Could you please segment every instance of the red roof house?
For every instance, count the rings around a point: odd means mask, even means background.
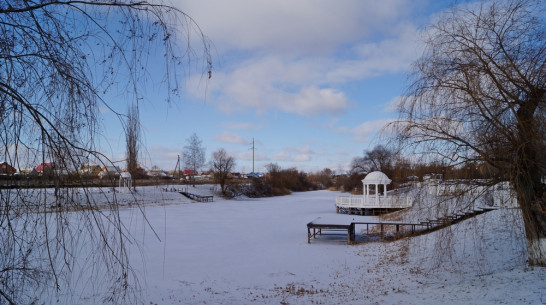
[[[16,169],[11,166],[6,162],[2,162],[1,164],[0,162],[0,174],[14,174],[16,173]]]
[[[45,163],[41,163],[37,168],[36,166],[36,171],[39,173],[49,172],[49,171],[53,170],[54,164],[51,162],[47,162]]]

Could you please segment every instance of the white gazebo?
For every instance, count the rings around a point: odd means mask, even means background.
[[[387,187],[392,181],[387,175],[379,171],[370,172],[362,181],[363,185],[363,196],[340,196],[336,197],[336,208],[337,212],[344,210],[348,211],[350,214],[353,209],[360,210],[361,214],[364,214],[364,209],[385,209],[385,210],[406,208],[411,206],[412,202],[409,197],[401,196],[388,196]],[[382,195],[380,195],[380,186],[382,186]]]
[[[379,204],[379,186],[383,184],[383,195],[386,199],[387,195],[387,185],[393,181],[387,177],[387,175],[379,171],[375,171],[370,173],[362,180],[363,186],[363,194],[365,202],[369,202],[370,192],[370,188],[373,184],[375,192],[375,202]]]
[[[131,188],[132,186],[132,178],[130,173],[128,172],[122,172],[120,175],[119,186],[120,188],[124,187]]]

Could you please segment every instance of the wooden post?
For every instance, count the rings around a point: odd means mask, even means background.
[[[353,244],[355,240],[355,224],[353,223],[351,223],[348,230],[348,244]]]

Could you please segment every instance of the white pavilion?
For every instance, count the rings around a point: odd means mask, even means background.
[[[132,177],[130,173],[128,172],[122,172],[120,176],[119,183],[119,188],[126,188],[130,189],[132,186]]]
[[[363,196],[340,196],[336,197],[336,212],[346,211],[350,213],[355,210],[364,215],[366,209],[371,210],[373,214],[377,210],[393,210],[406,208],[412,206],[412,202],[410,198],[405,196],[389,196],[387,190],[387,185],[393,181],[380,171],[375,171],[370,173],[362,180],[363,186]]]

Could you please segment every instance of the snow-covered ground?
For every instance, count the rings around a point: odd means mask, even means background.
[[[328,191],[297,193],[288,196],[258,199],[224,200],[218,197],[211,203],[196,203],[175,192],[166,192],[157,187],[140,188],[134,198],[129,193],[117,193],[118,199],[126,205],[119,213],[128,229],[139,242],[130,246],[130,257],[137,274],[141,276],[140,291],[142,304],[428,304],[546,304],[546,268],[529,268],[526,263],[525,243],[518,222],[518,211],[513,209],[502,209],[480,215],[443,230],[394,242],[379,242],[347,245],[344,236],[335,241],[314,240],[308,245],[306,224],[319,217],[351,222],[353,218],[360,221],[373,220],[368,216],[335,214],[335,199],[340,193]],[[83,295],[72,297],[71,302],[83,304],[101,303],[101,296]],[[137,198],[156,234],[145,223],[140,209],[129,206]],[[204,195],[214,192],[211,186],[200,186],[187,191]]]
[[[176,193],[161,193],[167,205],[152,204],[145,207],[145,214],[160,237],[160,242],[142,222],[140,211],[129,208],[121,212],[122,216],[134,234],[142,243],[131,251],[134,266],[143,279],[141,283],[144,304],[435,304],[441,302],[445,304],[546,304],[546,268],[528,268],[525,261],[524,244],[520,230],[513,222],[518,219],[517,210],[503,209],[487,213],[444,230],[421,236],[388,243],[377,242],[348,246],[343,238],[338,241],[313,241],[308,245],[306,223],[318,217],[331,217],[362,220],[368,218],[354,215],[336,215],[334,205],[336,192],[318,191],[264,199],[223,200],[218,198],[212,203],[193,203]],[[139,190],[144,201],[158,197],[155,189]],[[211,188],[203,185],[196,193],[206,194]]]

